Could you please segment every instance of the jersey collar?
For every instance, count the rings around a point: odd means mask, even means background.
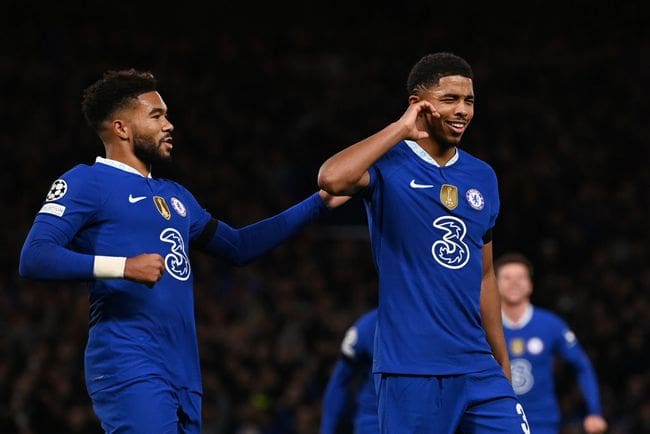
[[[141,173],[134,168],[128,165],[118,161],[98,156],[96,159],[96,163],[104,164],[127,172],[136,174],[140,176],[145,177]],[[146,176],[151,179],[151,172]]]
[[[529,305],[526,310],[526,311],[520,320],[516,322],[510,319],[502,312],[502,318],[503,326],[509,329],[520,329],[526,326],[530,321],[533,315],[534,309],[532,305]]]
[[[441,167],[431,156],[414,141],[410,140],[404,140],[405,142],[411,149],[416,155],[426,162],[431,164],[437,167]],[[451,166],[459,160],[459,153],[457,147],[454,155],[443,167]]]

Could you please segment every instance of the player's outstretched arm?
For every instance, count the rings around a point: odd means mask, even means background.
[[[294,235],[308,224],[315,221],[329,212],[330,209],[340,206],[349,200],[349,197],[335,197],[321,190],[313,194],[306,199],[282,212],[276,215],[247,226],[238,229],[234,228],[222,221],[218,221],[213,225],[208,223],[208,227],[213,227],[211,234],[205,236],[206,229],[200,238],[207,238],[207,242],[201,243],[197,246],[210,254],[224,258],[234,265],[242,266],[265,254]]]
[[[378,132],[340,151],[328,159],[321,165],[318,176],[318,184],[320,188],[334,195],[352,195],[368,185],[369,181],[368,169],[382,156],[403,139],[417,140],[428,137],[426,116],[440,117],[432,105],[425,100],[411,103],[399,120],[390,124]]]

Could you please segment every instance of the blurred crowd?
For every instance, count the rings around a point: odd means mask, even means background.
[[[77,163],[91,164],[104,150],[80,114],[80,92],[106,69],[135,66],[156,73],[175,128],[175,168],[161,174],[182,182],[214,216],[238,227],[276,213],[316,190],[316,171],[325,157],[379,129],[402,113],[406,105],[405,80],[411,65],[427,52],[450,50],[468,59],[475,71],[476,116],[464,140],[464,148],[489,162],[499,175],[502,209],[494,234],[495,255],[514,250],[528,255],[536,266],[534,303],[556,311],[570,324],[592,360],[600,382],[604,411],[612,434],[650,433],[650,361],[646,350],[650,329],[650,232],[646,226],[650,214],[648,158],[641,144],[639,55],[629,36],[635,24],[633,6],[621,6],[630,20],[600,28],[610,10],[576,23],[577,7],[555,16],[533,1],[539,20],[499,16],[482,6],[459,23],[454,11],[426,6],[406,6],[399,12],[350,6],[355,17],[344,18],[334,11],[295,11],[300,18],[249,16],[242,10],[169,15],[159,28],[144,8],[133,7],[117,24],[86,6],[59,9],[41,20],[26,9],[8,7],[1,32],[6,55],[0,58],[0,147],[0,192],[4,202],[2,264],[0,271],[0,433],[100,433],[83,382],[83,354],[88,322],[88,297],[83,282],[33,282],[17,276],[19,248],[52,181]],[[194,255],[196,313],[204,379],[204,433],[209,434],[316,434],[322,394],[346,328],[377,301],[376,284],[362,205],[356,199],[251,265],[238,269],[198,253]],[[579,434],[584,405],[572,371],[558,364],[558,390],[565,419],[562,434]]]

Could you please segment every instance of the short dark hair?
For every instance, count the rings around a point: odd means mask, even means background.
[[[529,275],[532,279],[533,275],[533,266],[530,260],[524,255],[520,253],[516,252],[510,252],[504,254],[500,256],[494,261],[494,265],[495,273],[498,273],[498,270],[503,266],[507,264],[513,263],[522,264],[528,269]]]
[[[88,125],[96,131],[100,130],[102,122],[118,109],[125,107],[142,94],[156,90],[157,83],[154,75],[150,72],[138,71],[134,69],[110,70],[104,73],[103,77],[84,90],[81,104],[83,113]]]
[[[468,62],[462,58],[450,52],[439,52],[424,56],[413,66],[408,76],[407,83],[407,91],[409,95],[415,95],[423,88],[427,88],[431,86],[437,85],[442,77],[453,75],[459,75],[473,79],[473,74],[472,69]]]

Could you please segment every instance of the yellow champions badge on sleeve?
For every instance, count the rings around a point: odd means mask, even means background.
[[[440,199],[443,204],[450,210],[455,209],[458,205],[458,191],[456,186],[451,185],[447,184],[442,184],[440,192]]]
[[[170,220],[171,216],[171,214],[170,210],[163,197],[157,196],[153,196],[153,200],[159,212],[166,220]]]

